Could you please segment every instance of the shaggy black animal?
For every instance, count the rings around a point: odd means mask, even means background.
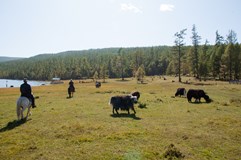
[[[126,95],[122,96],[115,96],[111,97],[109,104],[112,105],[113,109],[112,111],[114,115],[116,113],[114,112],[115,110],[117,114],[119,114],[118,111],[119,109],[128,111],[128,114],[130,114],[129,111],[129,109],[132,109],[134,111],[134,115],[136,112],[134,108],[134,103],[137,103],[137,97],[135,96],[129,95]]]
[[[184,96],[186,95],[186,89],[184,88],[178,88],[175,94],[175,98],[177,96],[181,96],[179,97]]]
[[[137,97],[137,101],[140,97],[140,92],[136,91],[131,93],[132,96],[136,96]]]
[[[95,87],[96,85],[96,89],[97,88],[101,87],[101,82],[96,82]]]
[[[207,94],[202,90],[196,89],[189,89],[188,93],[187,91],[187,96],[188,102],[191,102],[192,98],[195,98],[196,99],[195,102],[200,102],[201,98],[204,98],[207,103],[211,102],[211,100]]]

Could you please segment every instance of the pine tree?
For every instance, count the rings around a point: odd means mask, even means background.
[[[206,41],[202,48],[202,54],[200,56],[200,63],[199,67],[200,81],[202,76],[203,76],[205,81],[206,78],[208,73],[208,58],[209,58],[207,54],[208,48],[208,42],[206,39]]]
[[[186,35],[185,31],[188,29],[184,29],[179,32],[175,33],[176,38],[174,42],[175,43],[175,47],[178,53],[178,70],[179,82],[181,82],[181,59],[182,55],[181,51],[183,50],[181,50],[185,43],[184,42],[184,35]]]
[[[196,30],[196,26],[194,25],[193,24],[192,33],[192,37],[191,37],[194,50],[194,54],[193,52],[194,56],[193,62],[194,64],[194,76],[197,78],[199,78],[199,56],[198,49],[201,38],[198,34]]]

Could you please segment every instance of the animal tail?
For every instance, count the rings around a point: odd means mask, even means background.
[[[111,106],[113,106],[113,103],[114,97],[111,97],[108,104]]]
[[[111,101],[112,97],[111,97],[108,104],[111,105]]]

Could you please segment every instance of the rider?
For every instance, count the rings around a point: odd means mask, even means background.
[[[75,91],[75,89],[73,80],[71,79],[69,83],[69,88],[72,88],[74,93]]]
[[[34,96],[32,95],[32,91],[31,86],[27,83],[27,79],[25,77],[23,81],[25,83],[21,84],[20,88],[21,96],[26,97],[32,102],[32,107],[35,108],[36,107],[35,102]]]
[[[75,89],[73,80],[71,79],[69,83],[69,84],[68,90],[69,98],[71,98],[71,92],[75,92]]]

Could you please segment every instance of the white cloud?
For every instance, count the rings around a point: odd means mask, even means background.
[[[139,8],[130,3],[126,4],[128,3],[122,3],[121,6],[121,11],[128,11],[136,13],[142,13],[142,10]]]
[[[170,4],[161,4],[160,7],[160,11],[163,12],[168,12],[169,10],[169,12],[174,10],[175,6]]]

